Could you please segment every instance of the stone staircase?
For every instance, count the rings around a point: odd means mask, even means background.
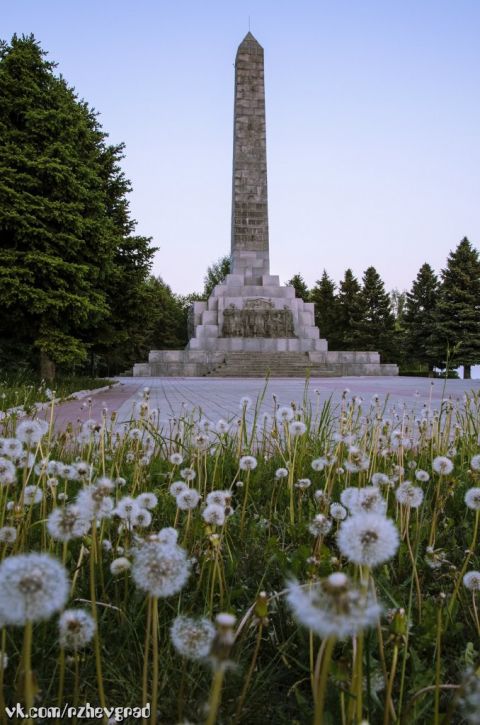
[[[338,375],[337,366],[311,362],[308,353],[292,352],[278,352],[274,353],[262,352],[227,352],[225,356],[223,362],[213,368],[207,375],[211,377],[239,377],[264,378],[267,374],[271,377],[294,377],[305,378],[308,374],[312,377],[333,377]]]

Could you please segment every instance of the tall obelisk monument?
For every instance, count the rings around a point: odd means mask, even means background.
[[[267,183],[265,97],[264,76],[264,50],[249,31],[238,48],[235,63],[234,143],[233,157],[232,208],[232,230],[231,243],[232,273],[245,275],[245,284],[262,285],[262,275],[269,275],[269,249]]]

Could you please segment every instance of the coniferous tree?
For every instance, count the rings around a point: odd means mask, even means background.
[[[443,365],[464,365],[464,378],[469,379],[471,375],[471,365],[480,363],[480,264],[479,253],[465,236],[448,258],[446,267],[441,273],[441,283],[435,315],[436,324],[434,330],[435,334],[430,347],[431,352],[441,360]]]
[[[361,286],[350,268],[345,271],[344,279],[340,283],[337,298],[338,324],[339,338],[338,346],[340,350],[351,350],[355,349],[355,333],[362,313],[361,308]]]
[[[201,294],[202,299],[208,299],[213,291],[214,287],[224,281],[226,277],[231,271],[231,257],[227,255],[218,259],[217,262],[212,263],[208,268],[204,280],[204,289],[202,295]]]
[[[360,304],[361,316],[356,324],[353,337],[357,350],[378,351],[385,362],[394,362],[396,349],[395,340],[395,319],[391,307],[390,297],[386,291],[384,283],[375,268],[371,266],[364,272],[360,297]]]
[[[295,296],[301,299],[305,302],[310,302],[310,292],[303,277],[299,274],[295,274],[286,284],[295,288]]]
[[[426,365],[429,372],[439,362],[438,357],[431,350],[436,321],[435,314],[439,291],[438,279],[430,265],[426,262],[420,269],[410,291],[407,293],[403,319],[405,356],[407,360]]]
[[[324,269],[321,279],[317,281],[311,291],[310,299],[315,305],[315,323],[320,330],[321,337],[327,339],[330,349],[338,349],[338,343],[339,339],[338,330],[338,319],[337,300],[335,294],[335,284]]]
[[[40,353],[42,375],[52,377],[55,363],[69,364],[82,362],[98,340],[106,320],[113,321],[119,294],[129,297],[128,283],[134,279],[135,286],[148,270],[153,250],[148,250],[148,239],[132,237],[133,223],[129,219],[125,194],[129,187],[119,167],[123,147],[108,146],[96,115],[54,71],[55,64],[48,61],[33,36],[19,38],[14,36],[10,44],[0,43],[0,134],[2,141],[0,148],[0,298],[4,313],[0,322],[0,344],[29,348]],[[127,323],[123,317],[117,320],[117,330]]]

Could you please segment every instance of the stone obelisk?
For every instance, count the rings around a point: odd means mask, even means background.
[[[294,287],[280,284],[278,275],[271,275],[269,268],[269,248],[264,68],[263,49],[249,31],[238,48],[235,63],[235,90],[231,248],[232,272],[214,288],[208,299],[194,301],[189,314],[189,341],[185,350],[151,350],[148,363],[134,365],[134,375],[161,376],[198,376],[207,374],[222,377],[264,377],[266,373],[277,377],[314,375],[397,375],[397,365],[381,365],[378,352],[328,351],[328,345],[315,324],[314,305],[296,297]]]
[[[244,275],[246,284],[262,284],[262,275],[269,275],[269,245],[268,222],[267,178],[265,97],[264,76],[264,50],[249,31],[238,48],[235,63],[234,143],[233,155],[232,210],[232,232],[231,241],[232,273]]]

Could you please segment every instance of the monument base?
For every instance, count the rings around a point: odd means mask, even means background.
[[[163,376],[264,377],[268,374],[273,377],[304,377],[308,374],[313,377],[381,375],[398,375],[398,366],[391,364],[381,364],[378,352],[342,351],[328,351],[328,342],[321,338],[314,321],[314,305],[297,298],[293,287],[280,285],[278,276],[262,275],[260,284],[249,284],[252,274],[229,274],[223,283],[216,286],[209,300],[194,303],[191,311],[190,326],[191,338],[185,350],[150,351],[148,363],[134,365],[133,372],[135,376]]]

